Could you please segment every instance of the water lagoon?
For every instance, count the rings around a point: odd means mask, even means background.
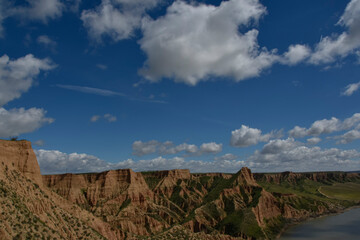
[[[310,220],[295,226],[289,228],[280,238],[280,240],[318,240],[322,239],[333,240],[343,240],[352,239],[350,240],[360,239],[360,208],[354,208],[343,213],[336,215],[326,216],[315,219]]]

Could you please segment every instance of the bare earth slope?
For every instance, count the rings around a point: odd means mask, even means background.
[[[30,143],[26,141],[0,141],[0,239],[125,239],[274,239],[287,224],[332,212],[336,212],[359,203],[357,199],[327,197],[319,192],[319,188],[335,191],[334,184],[360,183],[360,173],[331,172],[325,173],[298,173],[252,174],[248,168],[243,168],[235,174],[212,173],[202,174],[192,174],[186,169],[146,172],[135,172],[130,169],[113,170],[97,173],[49,175],[42,176]]]
[[[38,163],[29,142],[25,141],[6,141],[0,140],[0,239],[106,239],[120,239],[120,235],[110,229],[110,225],[95,217],[89,212],[61,197],[43,186]]]

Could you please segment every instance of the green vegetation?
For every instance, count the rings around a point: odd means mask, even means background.
[[[155,172],[150,171],[148,172],[141,172],[145,180],[145,181],[150,189],[153,190],[158,184],[162,179],[152,175]]]
[[[131,199],[126,199],[121,205],[119,209],[119,211],[117,215],[131,203]]]
[[[228,179],[221,178],[219,177],[215,177],[212,186],[210,187],[208,195],[205,197],[204,201],[205,203],[210,202],[218,198],[220,194],[223,190],[231,187],[231,185],[234,181],[238,175],[239,174],[235,174],[232,178]]]
[[[257,239],[262,238],[264,238],[264,235],[256,220],[255,216],[250,208],[242,210],[239,210],[234,212],[227,216],[224,220],[219,223],[219,228],[224,230],[226,234],[228,234],[234,236],[240,236],[244,234],[249,237],[252,237]]]
[[[330,186],[322,186],[319,188],[319,192],[330,198],[332,198],[342,200],[347,200],[360,201],[360,184],[358,183],[346,182],[348,183],[335,183],[334,185]]]

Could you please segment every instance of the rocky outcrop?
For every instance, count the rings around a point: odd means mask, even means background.
[[[261,195],[256,206],[257,207],[251,208],[254,213],[257,221],[261,227],[266,227],[266,225],[265,220],[275,218],[281,215],[281,211],[279,207],[279,202],[273,195],[268,192],[264,190],[262,190]]]
[[[14,141],[0,140],[0,163],[4,166],[6,165],[10,169],[15,169],[22,173],[26,177],[32,180],[41,187],[42,185],[42,177],[40,172],[40,168],[30,142],[25,140],[18,141]]]
[[[153,198],[153,192],[148,187],[141,173],[137,173],[129,169],[120,169],[118,170],[112,170],[100,173],[78,174],[45,175],[43,177],[44,184],[62,196],[78,204],[88,204],[92,207],[97,205],[99,201],[106,201],[110,199],[117,199],[116,203],[121,205],[124,201],[129,200],[140,205],[144,203],[146,198]]]
[[[295,184],[302,180],[306,180],[305,179],[317,182],[326,183],[337,182],[352,181],[360,178],[360,173],[333,172],[314,172],[296,173],[288,171],[287,172],[275,173],[255,173],[254,178],[258,181],[265,181],[271,183],[279,184],[283,182],[287,182],[293,184]]]
[[[53,238],[78,239],[86,235],[86,239],[178,239],[182,237],[190,239],[272,239],[279,233],[286,223],[301,220],[335,211],[344,207],[341,201],[327,201],[327,197],[319,194],[314,187],[335,182],[358,181],[359,173],[330,172],[316,173],[297,173],[289,172],[269,174],[253,174],[250,169],[244,167],[235,174],[214,173],[192,174],[187,169],[178,169],[163,171],[135,172],[130,169],[111,170],[99,173],[47,175],[42,176],[30,143],[26,141],[0,141],[0,214],[0,239],[12,239],[21,229],[14,230],[17,225],[12,224],[19,216],[20,220],[29,219],[29,227],[35,226],[42,230],[35,233]],[[304,189],[304,182],[313,184],[309,190]]]
[[[124,235],[121,231],[114,229],[107,223],[92,214],[58,195],[42,185],[40,170],[30,143],[26,141],[2,141],[0,143],[0,233],[0,239],[80,239],[86,237],[86,239],[122,239]]]

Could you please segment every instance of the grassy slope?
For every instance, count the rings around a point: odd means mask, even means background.
[[[327,196],[331,198],[342,200],[349,200],[360,201],[360,184],[358,183],[346,182],[348,183],[335,183],[334,185],[328,186],[320,186],[319,191],[320,192]]]

